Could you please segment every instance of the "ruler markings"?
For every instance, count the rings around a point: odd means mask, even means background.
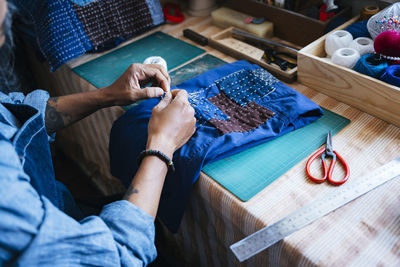
[[[255,255],[293,233],[322,217],[353,200],[361,196],[392,179],[400,175],[400,158],[397,158],[371,173],[347,183],[338,188],[338,191],[331,192],[328,196],[320,198],[271,225],[260,230],[238,242],[230,246],[231,249],[240,262],[242,262]]]

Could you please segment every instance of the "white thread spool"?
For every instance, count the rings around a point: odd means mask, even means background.
[[[326,37],[325,44],[325,50],[328,56],[331,57],[335,51],[341,48],[348,47],[353,40],[353,38],[351,34],[347,31],[342,30],[338,30],[331,33]]]
[[[359,52],[360,56],[362,56],[366,54],[369,54],[374,53],[374,43],[372,39],[364,37],[360,37],[355,39],[350,43],[349,47],[352,48],[353,48]]]
[[[332,62],[339,65],[350,68],[353,68],[359,59],[360,59],[360,55],[358,51],[353,48],[339,48],[341,49],[336,50],[334,54],[332,56]]]
[[[168,72],[167,63],[162,57],[158,56],[153,56],[146,58],[143,63],[144,64],[157,64],[165,68],[166,72],[167,70]]]

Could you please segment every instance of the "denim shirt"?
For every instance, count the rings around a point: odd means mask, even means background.
[[[118,201],[105,206],[99,216],[91,216],[78,221],[71,216],[79,214],[70,194],[62,184],[55,180],[49,146],[50,137],[46,133],[43,114],[49,97],[47,92],[38,90],[25,96],[20,93],[12,93],[8,96],[0,92],[0,149],[1,153],[0,162],[0,266],[79,266],[83,265],[104,266],[141,266],[146,265],[155,259],[156,253],[154,242],[154,225],[153,218],[128,201]]]

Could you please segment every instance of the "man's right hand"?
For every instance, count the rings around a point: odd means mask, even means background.
[[[159,103],[158,105],[153,108],[152,115],[148,127],[148,137],[146,149],[151,149],[158,150],[162,152],[172,159],[173,153],[187,142],[194,133],[195,129],[196,120],[194,116],[194,110],[190,105],[188,101],[188,95],[186,91],[177,89],[166,93],[163,99]]]

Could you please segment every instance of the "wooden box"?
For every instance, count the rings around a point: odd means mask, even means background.
[[[343,102],[400,127],[400,88],[386,83],[348,68],[337,65],[325,59],[326,55],[324,47],[326,35],[309,44],[298,52],[298,80],[303,84]],[[335,30],[343,29],[358,19],[357,17],[344,24]]]
[[[229,6],[238,11],[257,17],[263,17],[274,23],[274,36],[297,45],[303,47],[320,37],[324,35],[331,22],[339,17],[344,17],[351,18],[351,7],[345,7],[333,17],[325,22],[311,18],[299,13],[270,5],[267,5],[250,0],[233,0]]]

